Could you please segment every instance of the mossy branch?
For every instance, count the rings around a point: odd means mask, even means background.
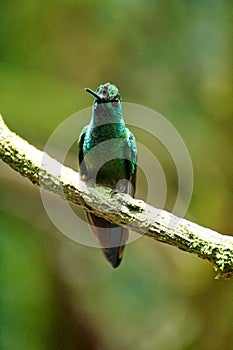
[[[187,252],[195,254],[202,258],[212,262],[217,272],[225,278],[229,278],[233,277],[233,237],[221,234],[214,231],[191,222],[177,217],[172,214],[162,210],[154,208],[140,200],[136,200],[125,194],[120,194],[113,196],[108,188],[91,186],[80,180],[79,174],[71,169],[62,165],[21,138],[9,130],[0,115],[0,158],[18,172],[29,179],[33,183],[64,198],[80,207],[84,210],[91,212],[112,222],[119,225],[126,225],[132,230],[146,236],[153,238],[158,241],[172,245]]]

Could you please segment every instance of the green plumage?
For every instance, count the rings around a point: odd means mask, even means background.
[[[79,161],[81,174],[84,180],[91,180],[120,192],[125,192],[134,197],[136,177],[136,168],[137,154],[135,138],[129,129],[125,125],[122,114],[122,106],[118,88],[109,83],[99,86],[96,92],[86,89],[95,98],[93,106],[91,122],[81,132],[78,143],[79,147]],[[113,224],[92,214],[87,214],[87,218],[91,226],[92,230],[99,242],[107,259],[109,260],[113,267],[117,267],[121,263],[122,255],[128,236],[128,230]]]

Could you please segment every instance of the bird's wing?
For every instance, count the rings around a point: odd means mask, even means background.
[[[82,130],[78,140],[78,155],[80,170],[80,175],[87,175],[86,165],[85,164],[84,159],[83,146],[84,140],[88,126],[87,124]]]
[[[127,128],[126,129],[126,140],[124,150],[125,159],[127,172],[127,178],[130,182],[131,186],[130,184],[126,192],[132,196],[134,196],[136,188],[136,183],[137,163],[137,154],[136,141],[134,136],[132,132]]]

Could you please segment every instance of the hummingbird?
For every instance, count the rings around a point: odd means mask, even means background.
[[[80,174],[83,181],[94,181],[95,184],[104,186],[112,189],[112,194],[119,192],[129,194],[134,198],[136,182],[137,158],[137,151],[135,138],[132,132],[126,127],[122,113],[122,102],[118,88],[114,85],[108,82],[98,87],[96,91],[86,88],[86,92],[90,94],[94,99],[90,124],[84,127],[79,137],[78,144]],[[114,224],[91,213],[86,213],[87,219],[90,225],[92,231],[102,249],[105,257],[111,264],[115,268],[119,266],[123,257],[123,253],[128,236],[128,229]]]

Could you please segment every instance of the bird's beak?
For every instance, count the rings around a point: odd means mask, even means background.
[[[96,92],[95,92],[89,88],[85,88],[86,93],[87,92],[95,98],[101,101],[102,101],[101,95],[100,97]]]

